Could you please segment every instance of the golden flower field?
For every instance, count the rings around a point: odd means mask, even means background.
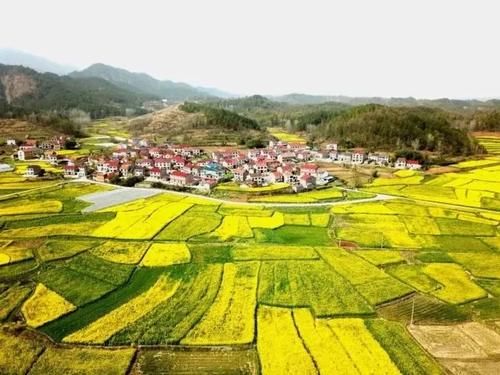
[[[168,373],[275,374],[397,374],[484,373],[500,367],[498,348],[500,340],[500,158],[491,155],[483,159],[458,163],[455,171],[433,176],[418,172],[395,173],[392,178],[375,179],[365,190],[393,196],[389,200],[345,201],[328,204],[273,205],[272,198],[251,204],[229,203],[167,192],[94,211],[81,211],[89,205],[80,197],[110,188],[77,181],[0,200],[0,374],[79,374],[83,369],[90,374],[153,374],[168,368]],[[23,184],[28,182],[5,179],[5,184]]]

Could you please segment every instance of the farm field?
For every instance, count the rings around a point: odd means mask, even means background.
[[[109,190],[106,186],[72,183],[0,200],[0,345],[0,373],[79,374],[86,365],[89,373],[102,374],[198,374],[209,373],[232,374],[366,374],[375,373],[396,374],[487,373],[498,364],[498,323],[500,319],[500,212],[492,206],[461,204],[409,197],[375,201],[351,201],[325,206],[278,206],[224,202],[179,194],[123,189]],[[454,180],[475,173],[491,180],[497,165],[489,162],[459,164]],[[398,173],[407,186],[425,187],[427,176]],[[322,203],[335,188],[310,193],[309,199]],[[476,191],[483,187],[469,180],[467,190]]]
[[[305,139],[299,135],[287,132],[287,131],[282,128],[277,128],[269,127],[267,129],[271,135],[277,139],[279,141],[293,143],[299,143],[303,144],[306,143],[306,139]]]
[[[500,138],[491,137],[479,137],[479,142],[487,149],[490,155],[482,159],[466,161],[450,166],[455,170],[438,174],[427,174],[422,172],[408,171],[404,174],[397,172],[390,178],[385,177],[377,178],[371,183],[364,186],[363,191],[377,193],[384,193],[403,197],[435,202],[463,206],[482,208],[500,211]]]

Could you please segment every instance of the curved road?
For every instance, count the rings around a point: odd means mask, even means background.
[[[312,207],[331,206],[387,200],[401,197],[379,194],[372,198],[368,198],[330,202],[298,203],[270,203],[248,202],[241,202],[212,197],[208,197],[186,192],[179,192],[161,189],[147,188],[123,187],[107,183],[99,182],[91,180],[86,180],[76,179],[68,182],[79,183],[86,182],[115,188],[114,190],[89,194],[79,197],[79,199],[94,204],[84,209],[84,213],[94,211],[119,204],[126,203],[138,199],[153,196],[158,194],[165,193],[187,197],[201,198],[218,203],[224,203],[253,206],[268,207]],[[343,189],[347,191],[354,191],[356,190]],[[128,192],[123,194],[124,190]]]

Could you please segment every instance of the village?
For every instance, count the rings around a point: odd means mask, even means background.
[[[336,143],[330,143],[320,150],[314,150],[302,143],[290,143],[274,140],[264,148],[247,150],[232,148],[228,148],[206,151],[196,146],[172,144],[156,145],[146,140],[131,139],[112,148],[108,151],[99,153],[91,153],[85,156],[73,157],[62,152],[68,141],[66,137],[61,136],[41,141],[29,139],[19,142],[7,139],[7,145],[16,147],[12,157],[19,161],[33,161],[26,169],[26,177],[39,177],[43,175],[43,169],[35,161],[40,160],[55,166],[62,167],[65,178],[81,178],[104,182],[118,183],[130,179],[134,184],[141,181],[141,186],[162,186],[175,189],[186,188],[207,192],[222,182],[229,182],[248,187],[264,187],[279,183],[288,184],[295,193],[331,183],[336,178],[320,168],[317,164],[332,163],[348,167],[363,165],[419,170],[423,165],[417,161],[400,158],[394,160],[388,152],[367,152],[363,149],[340,150]],[[73,147],[78,147],[78,143],[74,142]]]

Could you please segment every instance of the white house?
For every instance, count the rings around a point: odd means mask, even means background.
[[[400,169],[405,169],[406,167],[406,162],[407,164],[406,158],[398,158],[395,163],[395,168]]]
[[[362,150],[355,150],[352,154],[352,163],[355,164],[361,164],[365,161],[366,155],[364,151]]]
[[[345,163],[350,164],[352,161],[352,154],[349,152],[339,152],[337,156],[337,161],[341,163]]]

